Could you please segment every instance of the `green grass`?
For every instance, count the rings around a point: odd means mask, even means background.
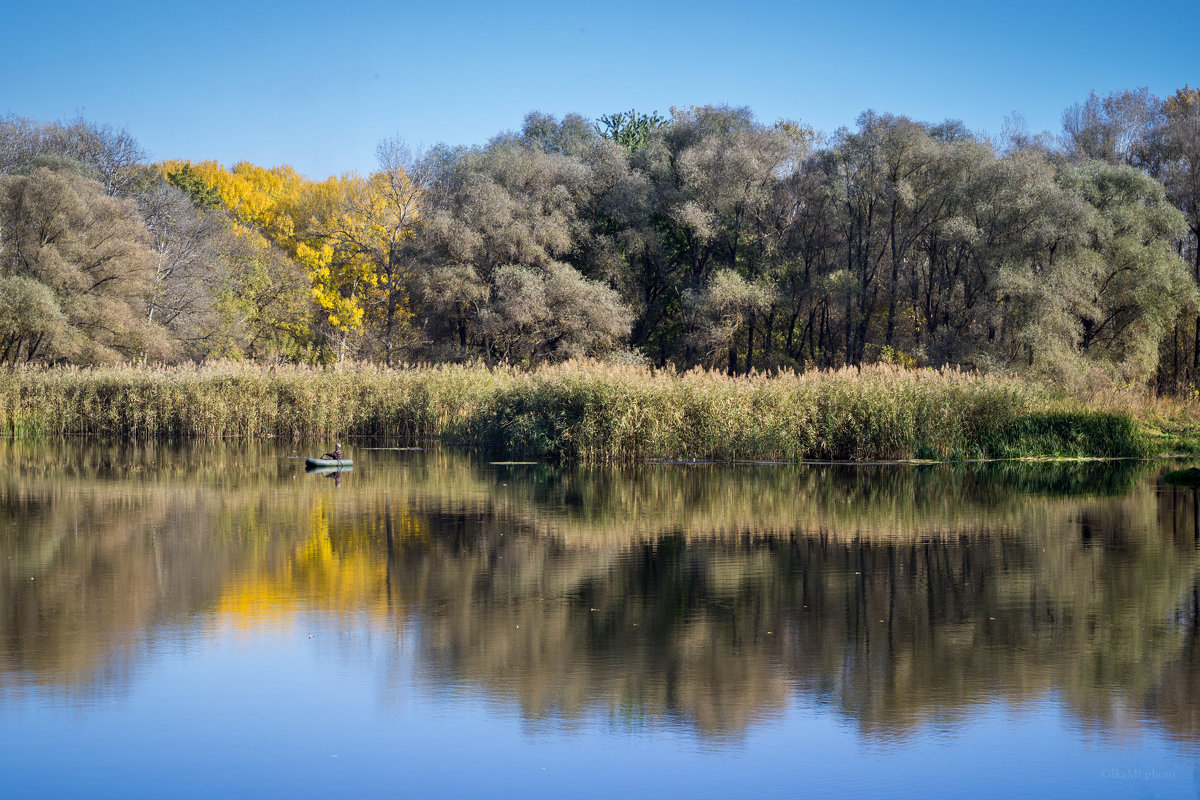
[[[475,444],[516,455],[586,463],[627,463],[659,459],[735,461],[859,460],[1141,456],[1160,444],[1147,436],[1135,412],[1073,400],[1033,384],[948,370],[905,370],[891,367],[734,378],[706,371],[677,372],[574,361],[532,372],[477,366],[444,365],[391,370],[368,366],[333,369],[261,366],[227,363],[195,367],[67,369],[20,369],[0,372],[0,434],[15,438],[75,435],[123,439],[260,438],[323,440],[354,437],[429,439]]]

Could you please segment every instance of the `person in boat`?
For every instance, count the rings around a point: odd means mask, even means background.
[[[340,443],[335,443],[335,449],[331,452],[323,453],[323,458],[329,459],[342,460],[342,451]]]

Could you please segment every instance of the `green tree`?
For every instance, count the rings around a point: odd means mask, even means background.
[[[190,163],[184,162],[180,167],[166,171],[166,180],[180,189],[188,195],[194,204],[202,208],[213,210],[220,209],[221,203],[220,196],[215,186],[210,184],[194,169]]]
[[[55,294],[49,287],[34,278],[22,275],[0,276],[0,363],[15,364],[35,362],[49,353],[70,353],[74,349],[65,315]]]
[[[670,124],[670,119],[660,116],[657,112],[643,113],[632,109],[625,112],[618,112],[601,116],[600,124],[594,127],[598,134],[614,142],[632,154],[648,145],[656,132]]]
[[[35,353],[38,360],[92,363],[131,358],[167,358],[172,352],[163,328],[149,319],[146,301],[154,282],[154,257],[147,232],[132,201],[109,196],[103,185],[70,171],[38,166],[22,174],[0,177],[0,231],[5,232],[0,248],[0,277],[25,276],[51,289],[70,328],[71,336],[55,336],[56,347],[41,346]]]
[[[1183,305],[1195,303],[1196,286],[1172,245],[1186,231],[1183,215],[1166,200],[1163,187],[1143,172],[1131,167],[1094,161],[1064,171],[1059,180],[1067,189],[1080,196],[1094,209],[1087,244],[1076,255],[1073,265],[1083,291],[1076,300],[1075,312],[1080,324],[1079,349],[1090,361],[1108,363],[1118,369],[1121,380],[1143,383],[1156,366],[1158,345]]]
[[[593,265],[602,260],[603,243],[596,242],[592,201],[599,185],[591,161],[598,138],[574,117],[560,123],[544,115],[530,115],[521,135],[504,135],[481,148],[431,151],[416,169],[425,185],[426,212],[415,259],[423,268],[413,270],[413,293],[419,300],[414,326],[425,338],[423,352],[462,357],[478,351],[488,358],[534,362],[580,354],[602,355],[618,346],[628,332],[630,313],[613,290],[583,274],[572,262]]]

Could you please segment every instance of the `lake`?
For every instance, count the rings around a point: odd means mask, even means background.
[[[475,452],[345,447],[355,469],[338,475],[309,474],[292,444],[114,445],[72,442],[0,444],[0,780],[6,797],[861,797],[1195,797],[1200,791],[1200,509],[1197,492],[1161,483],[1168,462],[925,465],[647,465],[634,469],[580,469],[494,461]]]

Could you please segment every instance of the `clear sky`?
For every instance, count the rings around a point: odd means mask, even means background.
[[[0,73],[0,113],[49,120],[83,116],[130,130],[155,159],[182,158],[292,165],[311,177],[373,168],[375,144],[384,137],[399,136],[413,146],[482,143],[503,130],[517,129],[528,110],[593,117],[629,108],[666,113],[671,105],[728,104],[749,106],[765,122],[788,117],[831,132],[869,108],[929,121],[958,118],[973,130],[998,133],[1013,111],[1023,116],[1030,131],[1060,131],[1062,110],[1089,94],[1147,86],[1160,96],[1200,82],[1200,1],[1112,2],[1015,1],[998,3],[870,2],[597,2],[582,4],[539,2],[305,2],[80,2],[14,2],[5,10],[4,66]]]

